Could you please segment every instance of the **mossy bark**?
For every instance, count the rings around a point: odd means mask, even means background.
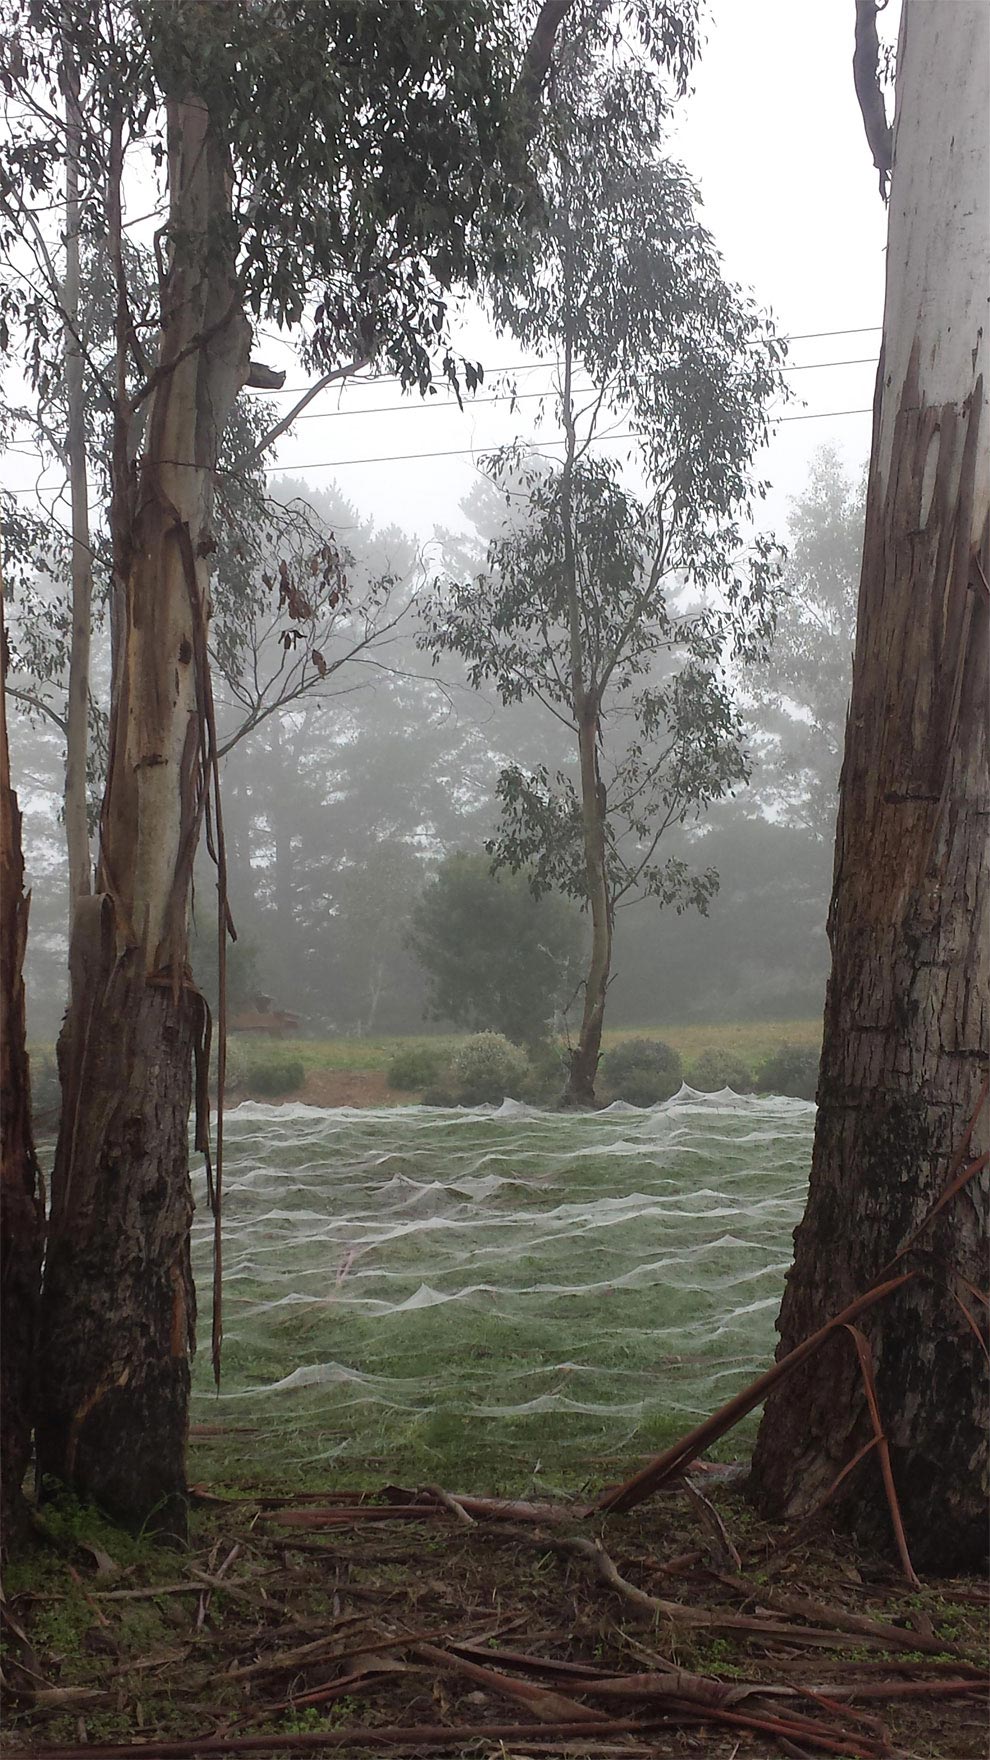
[[[40,1352],[39,1458],[45,1471],[79,1490],[124,1524],[181,1538],[186,1532],[185,1470],[191,1349],[196,1309],[188,1245],[193,1206],[188,1173],[188,1127],[196,1009],[188,991],[147,985],[138,960],[125,956],[107,972],[93,971],[80,1042],[71,1034],[62,1040],[63,1118],[54,1175]],[[93,903],[110,917],[104,898]]]

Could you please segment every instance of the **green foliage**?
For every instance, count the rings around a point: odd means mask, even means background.
[[[453,1108],[460,1104],[459,1093],[449,1075],[444,1078],[430,1085],[422,1094],[422,1104],[426,1106],[444,1109]]]
[[[553,1106],[558,1102],[566,1086],[569,1072],[569,1059],[566,1045],[561,1040],[551,1039],[529,1049],[529,1071],[522,1098],[536,1105]]]
[[[726,1087],[739,1094],[752,1092],[754,1088],[754,1076],[752,1068],[742,1059],[715,1047],[708,1047],[688,1067],[685,1078],[689,1086],[700,1092],[717,1092]]]
[[[565,1006],[573,993],[579,971],[580,925],[575,911],[559,898],[535,899],[526,874],[493,875],[487,858],[460,852],[446,858],[425,889],[414,912],[409,943],[430,978],[429,1001],[432,1015],[470,1027],[491,1027],[519,1044],[535,1044],[544,1038],[557,1010]]]
[[[452,1064],[452,1074],[460,1103],[465,1105],[498,1104],[508,1097],[519,1099],[524,1091],[527,1075],[527,1061],[523,1053],[503,1035],[493,1032],[483,1032],[468,1039],[455,1055]]]
[[[682,1065],[679,1053],[665,1041],[643,1038],[633,1038],[621,1041],[608,1051],[603,1061],[603,1074],[610,1098],[624,1100],[639,1107],[648,1107],[668,1099],[678,1091],[682,1080]]]
[[[305,1066],[299,1058],[273,1052],[268,1058],[252,1060],[247,1069],[245,1083],[250,1092],[266,1097],[275,1097],[294,1092],[303,1085],[305,1078]]]
[[[757,1075],[758,1092],[799,1098],[812,1101],[816,1099],[820,1058],[820,1049],[804,1045],[784,1044],[761,1065]]]
[[[389,1086],[400,1091],[418,1091],[427,1089],[437,1084],[446,1061],[441,1052],[423,1045],[411,1045],[398,1053],[388,1066],[387,1077]]]

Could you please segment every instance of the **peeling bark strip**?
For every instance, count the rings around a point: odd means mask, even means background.
[[[40,1466],[126,1523],[185,1532],[185,1450],[195,1303],[189,1256],[191,1209],[187,1137],[194,1051],[204,1013],[188,975],[188,908],[192,867],[211,781],[211,701],[205,638],[215,466],[220,433],[249,368],[250,328],[240,309],[229,220],[229,157],[203,100],[185,93],[168,104],[170,258],[162,292],[162,337],[158,364],[148,386],[147,444],[132,485],[123,448],[115,448],[113,518],[121,610],[107,788],[103,806],[96,914],[82,911],[72,947],[73,997],[60,1048],[63,1102],[42,1313]]]
[[[0,1545],[5,1551],[16,1537],[21,1513],[20,1488],[28,1462],[32,1418],[35,1338],[43,1232],[43,1216],[32,1130],[29,1072],[25,1033],[25,1003],[22,970],[27,935],[29,900],[24,894],[20,811],[10,780],[5,704],[0,681],[0,983],[0,1306],[0,1431]],[[6,673],[6,641],[3,623],[3,597],[0,591],[0,671]]]
[[[878,171],[880,194],[886,202],[889,175],[892,163],[892,129],[888,123],[879,78],[879,41],[876,20],[877,12],[883,8],[874,0],[855,0],[856,12],[853,66],[854,84],[874,165]]]
[[[983,0],[958,0],[949,8],[905,0],[900,49],[884,339],[878,382],[853,687],[844,760],[829,933],[833,952],[811,1187],[779,1322],[781,1356],[871,1282],[932,1206],[945,1182],[950,1158],[973,1116],[968,1190],[938,1214],[907,1259],[920,1273],[869,1316],[877,1396],[911,1555],[920,1568],[973,1568],[986,1556],[987,1412],[985,1365],[969,1317],[966,1290],[984,1285],[990,1107],[979,1105],[987,1067],[990,1004],[988,698],[988,603],[980,583],[990,570],[990,420],[986,392],[990,18]],[[768,1401],[754,1460],[754,1488],[764,1509],[796,1516],[814,1506],[870,1436],[854,1357],[833,1345]],[[837,1489],[832,1509],[867,1542],[889,1542],[881,1473],[863,1467]]]

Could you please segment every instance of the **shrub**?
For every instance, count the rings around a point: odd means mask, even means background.
[[[726,1051],[716,1048],[708,1048],[702,1052],[688,1070],[685,1078],[688,1084],[697,1091],[707,1093],[715,1092],[727,1087],[739,1094],[754,1092],[754,1076],[752,1068],[743,1060]]]
[[[245,1083],[250,1092],[267,1097],[283,1095],[294,1091],[303,1085],[305,1078],[305,1069],[301,1059],[274,1055],[268,1058],[253,1060],[248,1067]]]
[[[568,1073],[568,1054],[566,1046],[558,1040],[544,1041],[530,1052],[529,1069],[521,1097],[535,1105],[552,1106],[558,1103],[566,1085]]]
[[[399,1051],[388,1066],[387,1080],[390,1087],[400,1091],[421,1091],[438,1083],[445,1065],[445,1059],[434,1047],[412,1045]]]
[[[441,1080],[427,1088],[422,1095],[422,1105],[447,1109],[456,1107],[459,1103],[459,1097],[448,1080]]]
[[[526,1056],[505,1037],[493,1032],[485,1032],[468,1039],[454,1055],[452,1070],[460,1104],[471,1105],[490,1103],[498,1104],[507,1097],[519,1098],[525,1087],[528,1071]]]
[[[769,1057],[760,1068],[757,1078],[757,1088],[760,1092],[812,1100],[816,1099],[820,1053],[819,1049],[801,1045],[785,1044]]]
[[[622,1041],[607,1053],[604,1060],[603,1074],[608,1092],[613,1099],[621,1099],[638,1106],[649,1106],[668,1099],[679,1090],[682,1079],[682,1060],[675,1049],[661,1040],[635,1038]]]

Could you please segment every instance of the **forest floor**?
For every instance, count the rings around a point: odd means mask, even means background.
[[[784,1531],[758,1520],[731,1472],[704,1467],[626,1516],[589,1516],[576,1506],[458,1505],[440,1490],[312,1493],[266,1498],[246,1465],[241,1487],[196,1491],[188,1550],[168,1550],[125,1536],[79,1506],[46,1505],[29,1553],[7,1569],[4,1608],[5,1752],[93,1759],[255,1753],[287,1760],[299,1754],[452,1756],[488,1760],[544,1755],[637,1760],[741,1760],[826,1754],[854,1759],[985,1760],[986,1584],[973,1580],[932,1581],[911,1590],[891,1563],[863,1556],[824,1525]]]

